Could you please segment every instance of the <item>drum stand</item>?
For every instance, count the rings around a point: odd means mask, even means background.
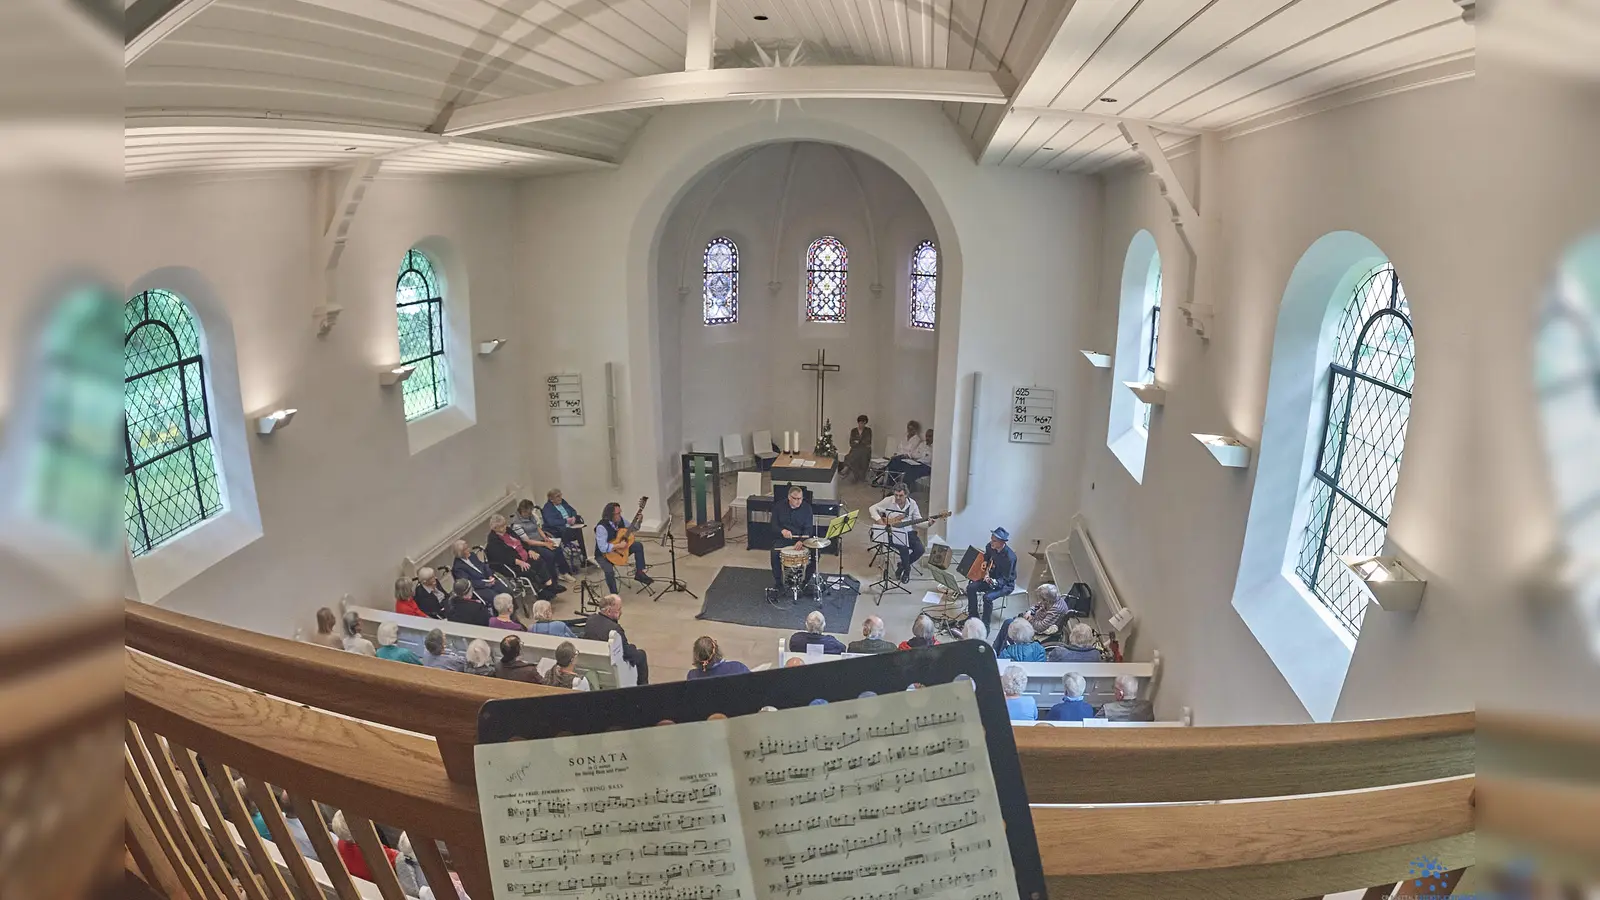
[[[874,588],[878,589],[877,593],[874,598],[875,605],[880,605],[885,595],[892,591],[898,591],[910,595],[911,591],[892,577],[892,568],[899,565],[900,557],[893,544],[892,532],[887,534],[885,541],[873,541],[874,545],[885,547],[882,556],[883,569],[881,578],[869,585],[869,589]]]

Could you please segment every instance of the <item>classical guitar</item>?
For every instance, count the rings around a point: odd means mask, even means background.
[[[897,513],[890,513],[885,518],[889,520],[889,526],[874,524],[870,530],[869,535],[872,541],[881,543],[887,541],[890,529],[896,529],[922,526],[951,516],[954,511],[947,511],[930,516],[902,521],[904,515]]]
[[[633,546],[636,541],[635,534],[641,525],[644,510],[648,500],[648,496],[641,496],[639,506],[629,525],[619,529],[617,537],[611,542],[611,550],[605,553],[605,557],[614,565],[621,566],[627,564]]]

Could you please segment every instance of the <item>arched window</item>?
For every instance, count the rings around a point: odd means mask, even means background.
[[[1392,265],[1384,263],[1361,279],[1348,301],[1338,326],[1329,373],[1322,438],[1310,486],[1309,509],[1296,570],[1306,586],[1352,634],[1359,633],[1366,606],[1366,590],[1340,561],[1340,555],[1365,556],[1381,554],[1402,460],[1414,378],[1414,345],[1409,308],[1401,283]]]
[[[1140,355],[1141,370],[1140,379],[1148,384],[1155,381],[1157,356],[1159,345],[1161,308],[1162,270],[1159,254],[1151,258],[1145,298],[1146,310],[1141,320]],[[1138,427],[1147,432],[1150,425],[1152,405],[1140,402],[1138,406]]]
[[[1600,234],[1586,238],[1566,254],[1548,291],[1542,310],[1535,355],[1535,382],[1540,400],[1546,455],[1568,554],[1575,558],[1592,557],[1600,547],[1600,468],[1594,465],[1594,448],[1600,441]],[[1588,617],[1592,624],[1600,627],[1600,618]]]
[[[405,420],[411,421],[443,408],[450,403],[450,382],[445,347],[443,299],[433,262],[420,251],[413,249],[407,252],[397,280],[396,299],[401,365],[414,366],[415,372],[404,383]]]
[[[807,275],[807,321],[841,323],[846,320],[846,305],[848,258],[845,246],[836,237],[826,236],[816,240],[809,246],[806,257]]]
[[[167,290],[149,290],[130,299],[124,307],[125,525],[129,546],[135,557],[144,554],[194,525],[220,513],[224,507],[220,473],[213,442],[202,337],[193,313],[184,300]]]
[[[932,330],[936,325],[937,303],[938,251],[931,240],[925,240],[916,247],[911,258],[910,289],[910,328]]]
[[[733,324],[738,321],[739,258],[737,246],[727,237],[716,237],[709,242],[704,253],[703,282],[703,321],[705,325]]]

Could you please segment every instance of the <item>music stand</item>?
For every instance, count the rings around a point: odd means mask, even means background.
[[[892,526],[873,526],[883,528],[885,537],[881,541],[874,537],[871,541],[874,545],[883,547],[882,561],[883,567],[882,574],[879,580],[872,583],[868,588],[877,588],[878,592],[874,598],[875,605],[881,605],[884,596],[891,591],[898,591],[910,595],[912,591],[891,576],[891,566],[899,566],[900,557],[896,549],[896,535]],[[905,539],[909,545],[910,534],[909,530]]]
[[[686,583],[677,577],[675,535],[672,530],[673,522],[673,515],[669,513],[662,527],[662,542],[669,546],[671,576],[658,592],[652,595],[653,601],[657,601],[667,593],[676,592],[686,593],[697,600],[699,596],[689,589]]]
[[[939,608],[926,611],[937,627],[942,629],[948,633],[955,634],[955,626],[967,608],[958,601],[964,599],[965,587],[960,583],[955,574],[946,569],[930,565],[929,570],[941,593],[945,597],[945,601]]]
[[[842,543],[843,537],[854,529],[860,510],[850,510],[830,520],[824,536],[835,543],[838,554],[838,574],[832,575],[819,573],[819,603],[823,592],[846,588],[850,588],[859,591],[859,582],[852,576],[843,573],[843,550]]]

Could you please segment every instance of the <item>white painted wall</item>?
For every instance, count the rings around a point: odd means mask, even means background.
[[[1209,345],[1181,322],[1174,279],[1166,292],[1158,379],[1170,387],[1166,405],[1154,414],[1143,484],[1137,484],[1101,442],[1091,443],[1084,471],[1083,507],[1103,558],[1127,603],[1142,613],[1141,646],[1159,646],[1170,663],[1158,702],[1168,712],[1192,705],[1201,724],[1306,721],[1309,715],[1232,607],[1255,471],[1219,468],[1191,432],[1229,432],[1259,447],[1277,312],[1292,269],[1312,243],[1329,231],[1355,230],[1375,242],[1395,263],[1407,289],[1416,322],[1418,377],[1402,477],[1391,520],[1389,539],[1428,575],[1427,599],[1415,618],[1370,610],[1334,715],[1339,719],[1405,715],[1471,708],[1474,701],[1474,668],[1468,653],[1469,598],[1476,596],[1468,545],[1460,538],[1455,503],[1473,476],[1463,442],[1473,407],[1456,402],[1471,361],[1461,352],[1460,334],[1473,315],[1470,268],[1461,264],[1476,212],[1472,165],[1458,150],[1471,139],[1472,83],[1458,82],[1351,106],[1222,143],[1219,186],[1201,185],[1202,205],[1223,224],[1216,238],[1217,317]],[[1153,177],[1130,169],[1108,179],[1101,271],[1119,272],[1130,241],[1141,227],[1155,234],[1164,261],[1179,260],[1181,252]],[[1093,337],[1104,347],[1114,339],[1117,282],[1102,278]],[[1086,391],[1087,423],[1103,435],[1110,386],[1103,380]],[[1180,158],[1177,168],[1193,189],[1198,157]]]
[[[672,403],[663,399],[661,330],[682,312],[676,296],[660,297],[662,238],[677,200],[707,168],[758,143],[803,139],[839,143],[876,158],[906,182],[926,209],[942,252],[941,321],[932,426],[945,446],[932,479],[933,507],[943,509],[962,499],[948,533],[953,543],[979,542],[990,528],[1003,524],[1015,534],[1021,551],[1064,534],[1078,501],[1082,435],[1069,431],[1051,446],[1008,444],[1005,402],[1017,384],[1040,384],[1062,392],[1058,418],[1072,423],[1079,414],[1080,319],[1097,285],[1099,186],[1092,180],[1030,170],[979,168],[949,122],[932,104],[807,102],[803,111],[786,110],[775,124],[769,113],[740,103],[666,109],[653,116],[616,171],[524,181],[519,208],[519,280],[528,286],[528,338],[544,347],[546,365],[576,368],[589,383],[602,377],[605,361],[625,362],[629,374],[621,398],[622,490],[607,485],[605,430],[598,410],[592,425],[558,430],[536,422],[533,430],[552,442],[554,476],[588,513],[610,497],[662,496],[679,461],[666,458],[659,435],[681,442],[668,424]],[[965,385],[974,370],[984,376],[971,494],[957,492],[951,476],[965,462],[970,406]],[[699,363],[685,352],[679,364],[686,369]],[[891,410],[873,416],[886,428]]]
[[[827,375],[826,414],[834,422],[836,443],[843,449],[857,414],[869,415],[879,444],[887,433],[901,434],[906,419],[933,423],[937,335],[908,325],[909,261],[912,248],[933,236],[933,225],[914,193],[889,168],[859,153],[829,143],[769,144],[735,156],[706,173],[677,203],[663,235],[658,294],[667,309],[662,331],[663,354],[663,455],[670,458],[695,441],[717,442],[723,434],[797,430],[806,448],[815,442],[816,376],[799,368],[823,348],[840,371]],[[802,321],[806,279],[802,260],[810,243],[826,233],[844,241],[850,258],[845,324],[815,324]],[[741,250],[739,322],[707,327],[703,322],[701,280],[703,247],[715,236],[730,236]],[[672,422],[668,408],[677,409],[682,425]]]
[[[523,335],[511,277],[514,240],[513,191],[506,182],[486,179],[378,179],[361,206],[338,273],[343,313],[333,333],[319,340],[313,327],[311,286],[314,192],[311,175],[296,173],[262,177],[159,179],[130,183],[117,277],[131,285],[158,268],[191,269],[211,289],[218,317],[230,321],[237,350],[241,405],[214,413],[247,418],[287,405],[301,410],[290,426],[269,438],[247,436],[264,534],[160,600],[166,607],[259,630],[283,634],[347,592],[380,606],[388,597],[401,558],[426,548],[514,483],[530,484],[525,465],[541,433],[520,441],[532,399],[520,394],[536,367],[526,361],[536,349],[520,341],[490,358],[474,357],[478,424],[412,455],[398,391],[379,387],[376,370],[398,358],[392,288],[404,250],[424,239],[450,250],[439,262],[469,283],[472,327],[477,337]]]

